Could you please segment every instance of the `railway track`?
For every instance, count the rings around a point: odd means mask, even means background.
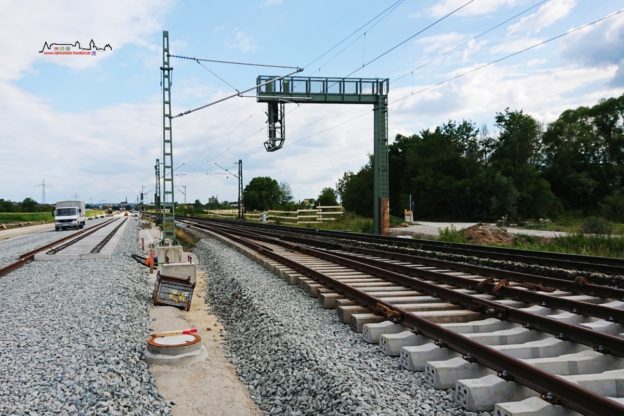
[[[100,224],[85,229],[64,237],[25,253],[19,256],[18,260],[0,268],[0,277],[4,276],[34,260],[36,255],[42,253],[51,254],[55,254],[62,251],[97,232],[117,220],[118,219],[109,219]],[[125,221],[125,220],[106,236],[108,242]],[[104,246],[102,245],[98,250],[98,252]]]
[[[340,318],[362,334],[366,341],[379,344],[383,353],[399,357],[402,367],[414,371],[424,371],[426,380],[437,388],[454,388],[457,399],[467,411],[494,410],[497,416],[519,414],[518,409],[525,409],[523,414],[537,414],[546,409],[557,412],[574,411],[588,415],[624,414],[624,391],[617,390],[624,380],[624,301],[624,290],[593,284],[583,279],[572,282],[565,280],[442,261],[383,250],[348,246],[301,236],[277,236],[267,227],[244,227],[234,224],[185,220],[191,227],[217,234],[258,253],[287,280],[304,288],[327,308],[335,308]]]
[[[624,276],[624,259],[526,250],[444,242],[432,240],[399,238],[358,233],[320,230],[274,225],[268,225],[253,223],[243,223],[225,220],[209,220],[216,223],[239,225],[260,230],[270,230],[276,235],[287,236],[291,235],[315,237],[321,240],[353,245],[365,245],[371,247],[390,247],[408,252],[417,250],[488,259],[573,270],[580,272],[590,272]],[[206,221],[193,217],[176,217],[182,221]]]

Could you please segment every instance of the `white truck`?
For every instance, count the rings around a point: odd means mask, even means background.
[[[55,230],[57,231],[70,228],[78,229],[84,227],[86,220],[86,216],[85,203],[82,201],[58,201],[55,206]]]

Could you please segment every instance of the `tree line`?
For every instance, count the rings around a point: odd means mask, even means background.
[[[50,204],[41,204],[37,202],[33,199],[29,197],[20,202],[16,202],[0,198],[0,212],[50,212],[54,210],[54,205]]]
[[[402,216],[411,194],[415,218],[427,219],[480,220],[555,218],[563,214],[576,216],[599,215],[614,221],[624,222],[624,95],[602,100],[594,106],[565,110],[553,123],[543,126],[534,118],[520,110],[497,113],[495,119],[497,134],[489,134],[486,126],[479,129],[470,121],[450,121],[432,130],[427,129],[410,136],[397,135],[394,142],[389,146],[390,186],[390,206],[392,215]],[[338,182],[337,189],[345,209],[370,218],[373,211],[373,157],[357,172],[346,172]]]

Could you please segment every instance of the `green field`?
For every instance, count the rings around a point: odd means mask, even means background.
[[[48,212],[21,213],[7,212],[2,212],[0,215],[0,223],[11,223],[33,221],[41,221],[52,222],[54,219],[52,213]]]

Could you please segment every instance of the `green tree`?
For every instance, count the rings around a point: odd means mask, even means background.
[[[346,172],[338,182],[336,188],[342,202],[343,207],[347,210],[368,218],[372,218],[373,214],[373,178],[372,157],[369,157],[369,161],[358,173]]]
[[[293,198],[291,189],[289,184],[282,180],[279,184],[279,189],[280,193],[278,205],[284,209],[289,209],[293,208],[294,203],[293,202]]]
[[[22,201],[21,206],[21,210],[25,212],[35,212],[38,204],[37,203],[34,199],[27,197]]]
[[[534,118],[520,111],[511,111],[507,108],[504,113],[496,113],[496,124],[500,131],[498,139],[494,144],[494,150],[490,160],[493,168],[504,176],[510,179],[518,194],[516,212],[518,218],[534,218],[554,215],[558,212],[559,202],[550,189],[550,185],[541,175],[540,169],[542,165],[543,157],[540,125]]]
[[[336,192],[332,187],[323,188],[320,194],[317,199],[317,205],[322,206],[334,206],[338,205]]]
[[[246,210],[253,211],[261,211],[278,208],[279,205],[283,197],[278,183],[276,180],[269,177],[254,177],[245,188],[243,194],[244,203]]]
[[[544,135],[545,157],[544,177],[551,183],[553,191],[562,201],[566,209],[578,211],[587,214],[594,213],[605,199],[624,187],[624,94],[619,97],[603,100],[593,107],[580,107],[563,112],[556,121],[550,124]]]
[[[0,212],[13,212],[15,209],[15,204],[12,202],[7,200],[1,199],[0,200]]]

